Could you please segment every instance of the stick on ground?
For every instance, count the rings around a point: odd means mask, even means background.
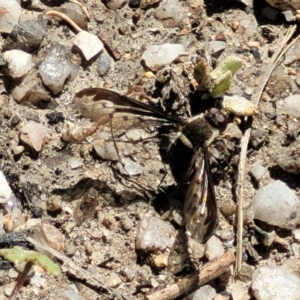
[[[145,299],[150,300],[158,300],[156,299],[165,300],[171,300],[181,295],[187,294],[192,292],[202,285],[219,276],[225,272],[235,260],[235,256],[232,250],[228,250],[225,254],[215,260],[205,264],[201,270],[195,274],[187,278],[184,278],[175,284],[168,286],[164,289],[158,290],[151,294],[145,296]]]

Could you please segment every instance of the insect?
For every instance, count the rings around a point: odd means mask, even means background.
[[[177,134],[171,143],[168,150],[168,158],[171,170],[175,180],[180,186],[190,182],[185,199],[184,210],[183,214],[186,227],[190,232],[193,238],[202,243],[206,242],[213,233],[217,223],[217,207],[215,194],[209,160],[208,147],[219,134],[221,132],[226,129],[227,123],[227,115],[221,110],[214,108],[209,109],[205,113],[188,120],[183,119],[166,113],[158,109],[134,99],[106,89],[98,88],[89,88],[81,91],[76,94],[73,101],[75,105],[85,117],[89,118],[96,122],[94,128],[87,134],[91,134],[99,125],[110,126],[114,129],[145,128],[151,126],[155,126],[168,125],[176,127]]]

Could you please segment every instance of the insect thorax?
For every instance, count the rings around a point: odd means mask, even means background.
[[[182,134],[185,138],[189,140],[195,150],[196,150],[203,147],[204,143],[207,145],[211,143],[214,138],[218,135],[219,131],[211,126],[207,121],[206,119],[202,117],[198,117],[186,125],[182,130]]]

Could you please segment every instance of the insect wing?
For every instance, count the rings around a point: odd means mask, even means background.
[[[110,126],[110,120],[114,129],[145,128],[149,126],[153,126],[171,123],[180,124],[185,123],[181,119],[167,114],[160,110],[136,100],[106,89],[98,88],[87,88],[77,93],[74,98],[73,101],[75,105],[85,117],[89,118],[98,123],[99,125]]]
[[[189,231],[194,239],[201,243],[205,243],[212,235],[216,227],[218,221],[217,216],[217,208],[214,188],[212,180],[207,148],[206,145],[203,149],[203,156],[198,156],[196,163],[196,167],[186,195],[184,207],[184,218],[187,230]]]

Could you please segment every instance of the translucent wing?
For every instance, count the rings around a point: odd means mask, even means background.
[[[73,100],[75,105],[85,117],[89,118],[97,122],[98,125],[110,126],[111,122],[114,129],[144,128],[151,126],[171,123],[180,124],[184,124],[183,120],[165,113],[155,108],[136,100],[106,89],[98,88],[89,88],[81,91],[76,94]]]
[[[207,147],[204,145],[203,152],[203,156],[198,156],[197,158],[195,171],[186,195],[184,207],[184,218],[187,230],[189,231],[194,239],[201,243],[205,243],[212,235],[218,222],[217,215],[217,209],[216,200],[209,162]]]

